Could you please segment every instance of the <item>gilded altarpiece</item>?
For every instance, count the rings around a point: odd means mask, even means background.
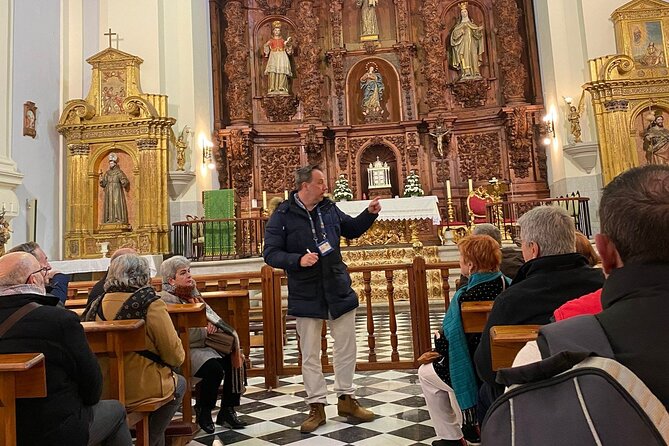
[[[634,0],[615,10],[612,15],[618,54],[589,60],[591,81],[583,86],[591,94],[599,141],[604,183],[608,183],[618,174],[631,167],[652,163],[669,164],[669,131],[663,123],[669,119],[669,67],[667,60],[669,45],[669,3],[659,0]]]
[[[86,60],[92,67],[92,80],[89,92],[85,99],[70,100],[66,103],[56,129],[65,137],[67,152],[67,187],[65,250],[65,259],[100,257],[100,243],[109,242],[109,253],[120,247],[132,247],[142,254],[169,253],[168,192],[167,188],[168,142],[174,119],[167,116],[167,96],[142,93],[140,85],[140,58],[109,47]]]
[[[376,157],[392,166],[393,193],[400,194],[407,175],[415,169],[426,194],[439,196],[442,209],[445,203],[446,181],[450,179],[456,213],[462,211],[470,177],[476,186],[485,185],[492,176],[513,183],[514,198],[532,198],[548,196],[545,148],[539,143],[545,131],[541,123],[543,108],[532,0],[380,0],[376,2],[349,0],[210,0],[214,97],[215,131],[222,155],[217,161],[220,186],[236,188],[243,207],[266,191],[269,199],[293,188],[293,171],[302,164],[319,163],[326,173],[331,190],[338,175],[346,174],[355,199],[367,197],[367,167]],[[453,63],[457,39],[452,36],[464,29],[471,30],[477,52],[460,64]],[[451,135],[440,151],[432,134],[440,121]],[[279,91],[272,86],[279,75],[286,88]]]

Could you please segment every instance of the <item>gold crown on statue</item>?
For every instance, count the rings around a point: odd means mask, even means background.
[[[468,2],[466,1],[462,2],[460,2],[459,5],[461,10],[466,10],[468,5]]]
[[[282,24],[282,22],[278,20],[272,22],[272,28],[281,28]]]

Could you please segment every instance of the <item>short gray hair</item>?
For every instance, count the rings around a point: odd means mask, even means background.
[[[183,256],[174,256],[162,262],[160,267],[160,271],[162,278],[162,283],[167,284],[169,279],[174,279],[178,270],[182,268],[189,268],[191,264],[190,260]]]
[[[475,226],[472,232],[472,235],[487,235],[497,241],[501,247],[502,241],[500,230],[492,224],[488,223],[482,223]]]
[[[563,207],[546,205],[533,208],[518,219],[518,224],[521,230],[521,239],[527,243],[532,242],[536,243],[540,247],[539,256],[545,256],[571,253],[575,253],[575,225],[573,219]]]
[[[150,284],[150,271],[149,264],[147,260],[135,254],[125,254],[118,257],[112,261],[109,268],[104,286],[105,292],[113,287],[120,289],[139,289]]]
[[[321,170],[318,165],[308,165],[300,168],[295,172],[295,188],[299,191],[302,183],[309,182],[312,180],[312,174],[314,170]]]

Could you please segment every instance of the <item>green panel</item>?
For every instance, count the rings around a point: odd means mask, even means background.
[[[234,222],[206,222],[204,230],[205,256],[224,256],[236,254],[235,243],[235,231],[236,227]],[[217,190],[204,191],[204,215],[206,219],[235,218],[234,199],[235,190],[231,189],[223,189]]]

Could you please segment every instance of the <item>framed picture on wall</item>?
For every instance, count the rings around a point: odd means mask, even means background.
[[[35,104],[31,101],[24,102],[23,117],[23,136],[29,136],[35,139],[36,133],[36,120],[37,108]]]

